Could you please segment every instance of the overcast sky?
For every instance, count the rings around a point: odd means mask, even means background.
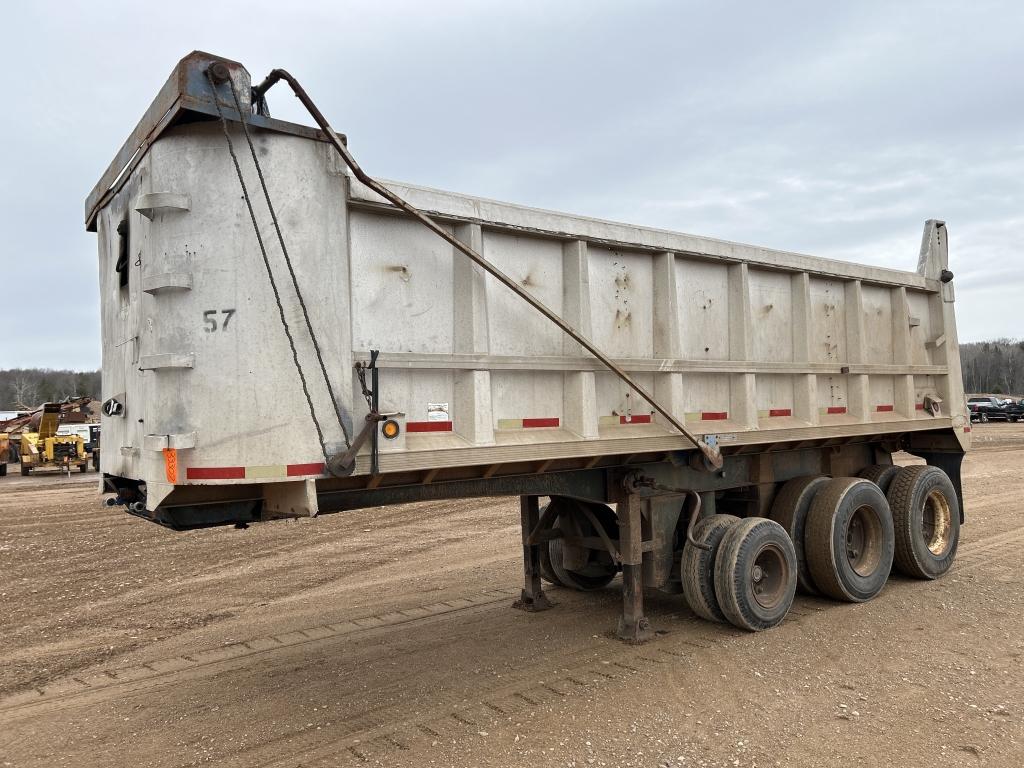
[[[947,220],[961,341],[1024,336],[1024,2],[708,2],[471,2],[117,3],[92,0],[81,3],[11,3],[4,12],[5,104],[0,129],[0,286],[0,365],[95,369],[100,361],[95,240],[83,227],[83,200],[181,57],[197,48],[242,61],[257,80],[277,65],[296,74],[372,175],[530,205],[848,260],[914,270],[925,218]],[[270,101],[274,116],[303,121],[294,100],[275,90]]]

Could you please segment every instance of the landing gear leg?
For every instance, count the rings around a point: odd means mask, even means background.
[[[637,494],[628,494],[626,500],[617,504],[617,515],[619,519],[619,541],[622,560],[623,588],[623,613],[619,620],[617,635],[621,640],[631,644],[640,644],[652,638],[654,634],[649,622],[644,615],[643,602],[641,499]]]
[[[529,536],[537,527],[539,520],[538,496],[521,496],[521,521],[524,567],[524,586],[519,600],[515,601],[512,607],[526,611],[534,612],[549,609],[551,604],[543,590],[540,573],[540,544],[530,543]]]

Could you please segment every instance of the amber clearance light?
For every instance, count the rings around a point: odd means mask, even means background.
[[[394,439],[398,437],[400,433],[400,427],[397,421],[389,419],[382,424],[381,431],[384,437],[388,439]]]

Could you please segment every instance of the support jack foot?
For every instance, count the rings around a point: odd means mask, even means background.
[[[644,643],[654,638],[655,633],[646,617],[642,617],[635,621],[631,622],[627,621],[624,617],[620,617],[617,632],[617,637],[628,644],[637,645]]]
[[[520,598],[513,603],[513,608],[529,612],[537,612],[549,609],[553,606],[544,592],[540,591],[536,596],[529,596],[526,590],[522,590]]]

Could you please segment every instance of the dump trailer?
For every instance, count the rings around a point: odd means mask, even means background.
[[[653,633],[642,606],[646,588],[678,593],[699,616],[758,631],[782,622],[798,589],[846,601],[867,601],[883,589],[892,567],[919,578],[940,577],[953,564],[963,515],[959,470],[971,431],[962,387],[946,226],[939,220],[926,221],[916,272],[869,266],[530,208],[369,177],[296,79],[280,69],[256,85],[241,64],[198,51],[183,58],[86,201],[86,227],[97,234],[103,341],[103,487],[110,503],[175,530],[264,521],[415,501],[509,495],[520,497],[524,584],[518,608],[549,608],[544,582],[582,591],[604,588],[621,574],[623,606],[617,634],[633,643]],[[312,128],[271,118],[270,98],[296,95],[311,115]],[[924,465],[897,468],[891,456],[902,449],[925,459]]]

